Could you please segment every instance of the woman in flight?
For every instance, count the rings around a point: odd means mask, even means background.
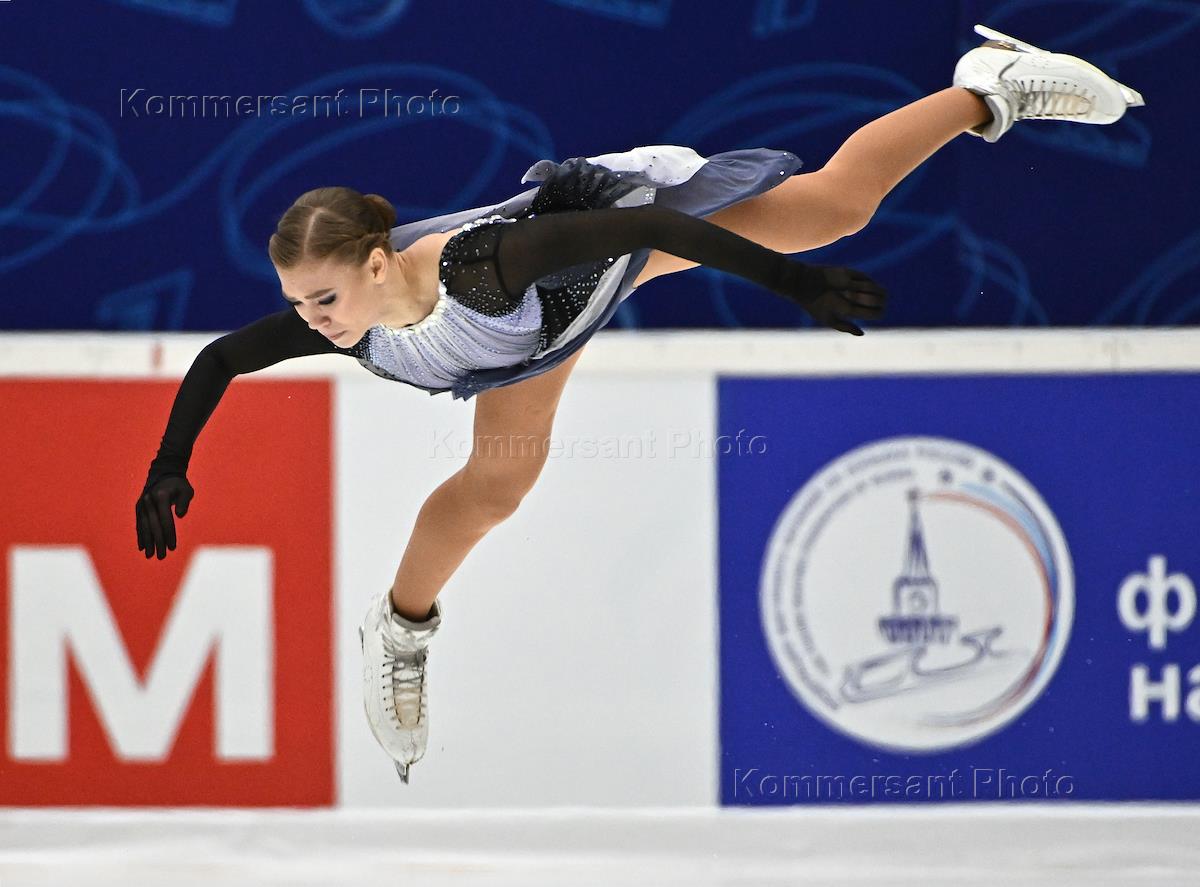
[[[465,400],[476,395],[473,450],[465,465],[436,489],[422,506],[392,585],[373,599],[360,628],[364,665],[364,702],[371,730],[407,783],[410,766],[424,755],[428,736],[427,649],[443,618],[439,592],[476,543],[517,508],[540,474],[560,394],[585,344],[635,288],[656,277],[703,264],[749,280],[803,307],[820,325],[862,336],[855,320],[880,318],[887,295],[875,281],[851,269],[802,263],[786,256],[828,244],[863,229],[887,193],[934,152],[963,132],[995,142],[1020,119],[1053,119],[1092,124],[1113,123],[1142,98],[1081,59],[1047,52],[977,25],[987,41],[958,60],[952,86],[896,110],[854,132],[820,171],[793,175],[801,163],[792,153],[753,148],[702,157],[684,146],[655,146],[591,158],[535,164],[523,180],[543,183],[503,203],[399,226],[389,201],[337,186],[306,192],[283,214],[268,247],[288,308],[217,339],[202,350],[180,384],[162,441],[135,509],[139,550],[162,559],[177,546],[173,515],[182,519],[194,494],[185,474],[195,441],[232,379],[299,355],[345,354],[382,377]],[[513,447],[512,441],[542,441],[541,447]]]

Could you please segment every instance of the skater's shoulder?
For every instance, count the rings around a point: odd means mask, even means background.
[[[499,227],[499,223],[517,221],[498,215],[494,215],[471,221],[446,231],[430,233],[419,238],[407,247],[403,252],[435,268],[442,267],[441,262],[451,263],[475,258],[485,240],[491,242],[492,238],[487,235]],[[446,249],[452,240],[456,240],[454,247]]]
[[[511,294],[504,284],[505,272],[501,268],[500,250],[501,230],[517,220],[498,215],[494,215],[472,221],[452,230],[422,238],[413,244],[428,251],[420,254],[420,261],[435,274],[434,285],[441,284],[447,292],[470,307],[491,314],[498,310],[508,311],[522,300],[523,293]]]
[[[438,289],[440,277],[439,271],[447,242],[462,229],[454,229],[446,232],[434,232],[417,239],[402,251],[404,257],[410,264],[419,283],[419,289],[423,292],[432,292]]]

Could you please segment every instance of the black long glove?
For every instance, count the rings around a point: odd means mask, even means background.
[[[887,300],[886,290],[864,273],[850,268],[802,263],[703,219],[653,204],[635,207],[594,209],[580,212],[560,212],[477,228],[457,236],[470,238],[477,260],[443,271],[443,281],[451,291],[466,291],[473,287],[506,293],[515,300],[532,283],[560,269],[607,257],[614,258],[644,248],[655,249],[743,277],[803,307],[819,324],[857,336],[864,333],[850,318],[874,320],[882,316]]]
[[[780,282],[770,288],[775,292],[799,304],[821,325],[857,336],[864,335],[863,330],[846,318],[852,317],[874,320],[882,316],[886,307],[887,292],[863,272],[843,267],[811,264],[789,261],[784,267]]]
[[[145,487],[135,506],[135,515],[139,550],[144,550],[147,560],[156,554],[159,560],[165,559],[167,550],[175,550],[177,541],[172,511],[174,506],[176,517],[183,518],[186,514],[195,491],[185,476],[167,476]]]
[[[146,482],[134,505],[138,547],[148,559],[155,555],[162,561],[168,550],[175,550],[177,541],[173,516],[184,518],[195,493],[185,474],[198,436],[235,376],[256,371],[290,358],[323,353],[339,353],[352,356],[355,352],[338,348],[325,337],[308,326],[293,309],[288,308],[262,318],[209,344],[201,351],[184,377],[178,390],[158,452],[151,464]]]

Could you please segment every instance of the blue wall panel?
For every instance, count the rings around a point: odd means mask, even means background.
[[[1200,241],[1195,204],[1200,178],[1192,161],[1191,110],[1200,75],[1192,49],[1200,8],[1195,2],[832,2],[767,0],[732,4],[673,0],[506,0],[492,3],[314,0],[288,4],[222,0],[98,0],[88,3],[10,1],[0,5],[4,172],[0,174],[0,271],[5,329],[223,330],[237,327],[282,306],[264,247],[276,219],[300,192],[319,185],[344,184],[389,196],[406,221],[496,201],[524,190],[519,177],[531,163],[663,143],[687,144],[704,154],[754,145],[793,151],[816,171],[858,125],[948,84],[957,55],[976,42],[970,26],[978,20],[1054,50],[1083,55],[1143,92],[1148,104],[1109,128],[1038,122],[1020,124],[996,146],[962,136],[891,193],[868,230],[807,256],[862,268],[886,283],[894,296],[888,326],[1190,324],[1200,315],[1197,281]],[[790,327],[808,323],[791,305],[736,278],[698,269],[656,282],[623,305],[614,327]],[[340,117],[312,98],[301,103],[310,113],[205,116],[154,113],[152,95],[311,96],[340,91]],[[384,115],[381,100],[362,109],[359,99],[390,94],[433,98]]]
[[[1200,723],[1200,634],[1195,587],[1200,571],[1195,529],[1200,519],[1195,453],[1200,445],[1200,378],[1193,374],[1111,376],[973,376],[830,379],[735,378],[719,381],[720,673],[720,798],[727,805],[997,800],[1200,799],[1200,765],[1193,752]]]

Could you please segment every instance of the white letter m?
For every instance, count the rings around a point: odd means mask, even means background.
[[[68,746],[67,654],[69,648],[117,755],[127,760],[160,761],[167,757],[209,656],[215,658],[214,687],[216,754],[220,759],[269,759],[273,754],[274,627],[272,617],[272,556],[269,549],[242,546],[200,548],[192,556],[143,682],[138,679],[86,550],[76,546],[25,546],[10,549],[9,688],[9,748],[12,759],[65,760]]]

